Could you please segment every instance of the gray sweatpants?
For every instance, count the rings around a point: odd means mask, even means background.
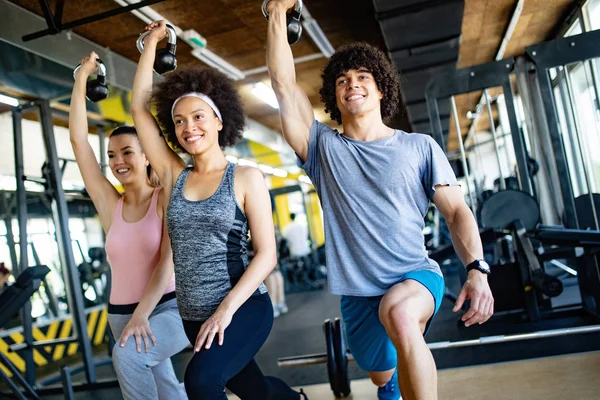
[[[149,352],[145,352],[145,347],[142,342],[142,352],[138,353],[136,349],[135,338],[130,336],[124,347],[120,347],[120,337],[132,315],[108,314],[108,321],[116,342],[112,354],[113,365],[119,382],[124,400],[169,400],[188,399],[183,384],[178,381],[171,362],[170,357],[179,352],[189,345],[176,304],[175,298],[157,306],[149,318],[150,328],[157,341],[156,347],[151,345]]]

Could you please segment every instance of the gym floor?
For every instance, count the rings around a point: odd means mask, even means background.
[[[593,399],[600,389],[600,381],[597,377],[600,366],[600,332],[576,335],[472,347],[438,350],[433,352],[439,370],[439,387],[440,399],[480,399],[482,392],[490,395],[483,398],[498,398],[490,393],[500,391],[503,399]],[[270,336],[257,356],[257,361],[266,375],[276,375],[295,387],[303,387],[313,400],[334,398],[327,380],[326,365],[281,369],[277,367],[277,358],[281,357],[324,352],[325,346],[322,324],[325,319],[339,316],[339,298],[323,290],[288,295],[287,300],[290,312],[276,319]],[[568,313],[568,317],[560,315],[534,324],[511,320],[507,317],[493,319],[481,326],[461,329],[456,323],[458,315],[452,312],[452,303],[445,299],[427,338],[427,342],[453,341],[493,335],[519,333],[541,330],[593,324],[598,323],[583,313]],[[375,399],[375,390],[365,374],[353,363],[349,363],[349,369],[354,399]],[[122,398],[117,388],[100,390],[90,393],[76,393],[76,400],[113,400]],[[190,355],[188,351],[173,357],[175,369],[181,380]],[[111,366],[104,366],[97,369],[99,379],[114,379],[114,373]],[[446,280],[450,289],[456,292],[460,286],[455,275],[447,275]],[[570,293],[567,289],[560,300],[567,304],[576,299],[577,291]],[[48,400],[62,400],[63,396],[43,396]]]
[[[554,400],[575,399],[579,400],[597,398],[600,391],[600,381],[597,376],[600,369],[600,352],[586,353],[480,366],[441,370],[438,376],[439,400],[452,400],[456,399],[467,400],[496,399],[510,400],[535,399]],[[373,400],[377,399],[374,387],[368,379],[361,379],[351,383],[352,395],[347,399]],[[327,383],[304,387],[305,393],[313,400],[335,399]],[[239,398],[235,396],[229,396],[231,400]]]

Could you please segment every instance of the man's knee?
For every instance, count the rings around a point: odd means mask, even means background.
[[[419,282],[412,280],[407,280],[393,287],[383,298],[379,308],[379,317],[387,332],[400,339],[415,334],[418,330],[422,334],[425,330],[427,323],[433,314],[435,307],[435,302],[430,292]]]
[[[371,380],[376,386],[381,387],[385,386],[390,380],[392,377],[394,373],[395,369],[393,369],[388,371],[374,372],[368,372],[369,375]]]
[[[382,307],[379,309],[379,316],[382,323],[388,332],[391,333],[400,338],[414,334],[415,330],[421,330],[421,316],[411,306],[412,301],[404,301],[402,302]]]

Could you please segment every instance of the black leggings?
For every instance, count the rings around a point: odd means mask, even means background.
[[[267,400],[271,399],[286,400],[296,400],[300,398],[299,394],[293,390],[284,382],[276,377],[264,376],[254,360],[254,356],[259,350],[269,335],[273,322],[273,311],[271,301],[267,293],[250,297],[234,314],[231,324],[226,328],[223,345],[219,347],[217,336],[209,350],[202,348],[200,352],[194,354],[185,372],[185,387],[189,400],[226,400],[225,387],[243,400]],[[183,325],[190,343],[195,344],[197,335],[203,322],[183,320]]]

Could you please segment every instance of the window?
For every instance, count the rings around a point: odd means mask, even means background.
[[[588,31],[600,29],[600,0],[589,0],[582,9],[582,13],[584,17],[584,21],[587,32]]]
[[[596,151],[600,146],[600,100],[598,95],[599,91],[599,59],[593,59],[574,63],[563,67],[553,68],[549,71],[553,86],[558,116],[575,197],[592,192],[597,192],[600,188],[600,154]],[[600,0],[589,0],[581,9],[581,18],[577,18],[564,35],[566,37],[580,34],[584,31],[600,29]]]
[[[582,28],[581,23],[579,18],[578,17],[575,21],[567,31],[564,36],[566,37],[571,36],[578,35],[582,33]]]

